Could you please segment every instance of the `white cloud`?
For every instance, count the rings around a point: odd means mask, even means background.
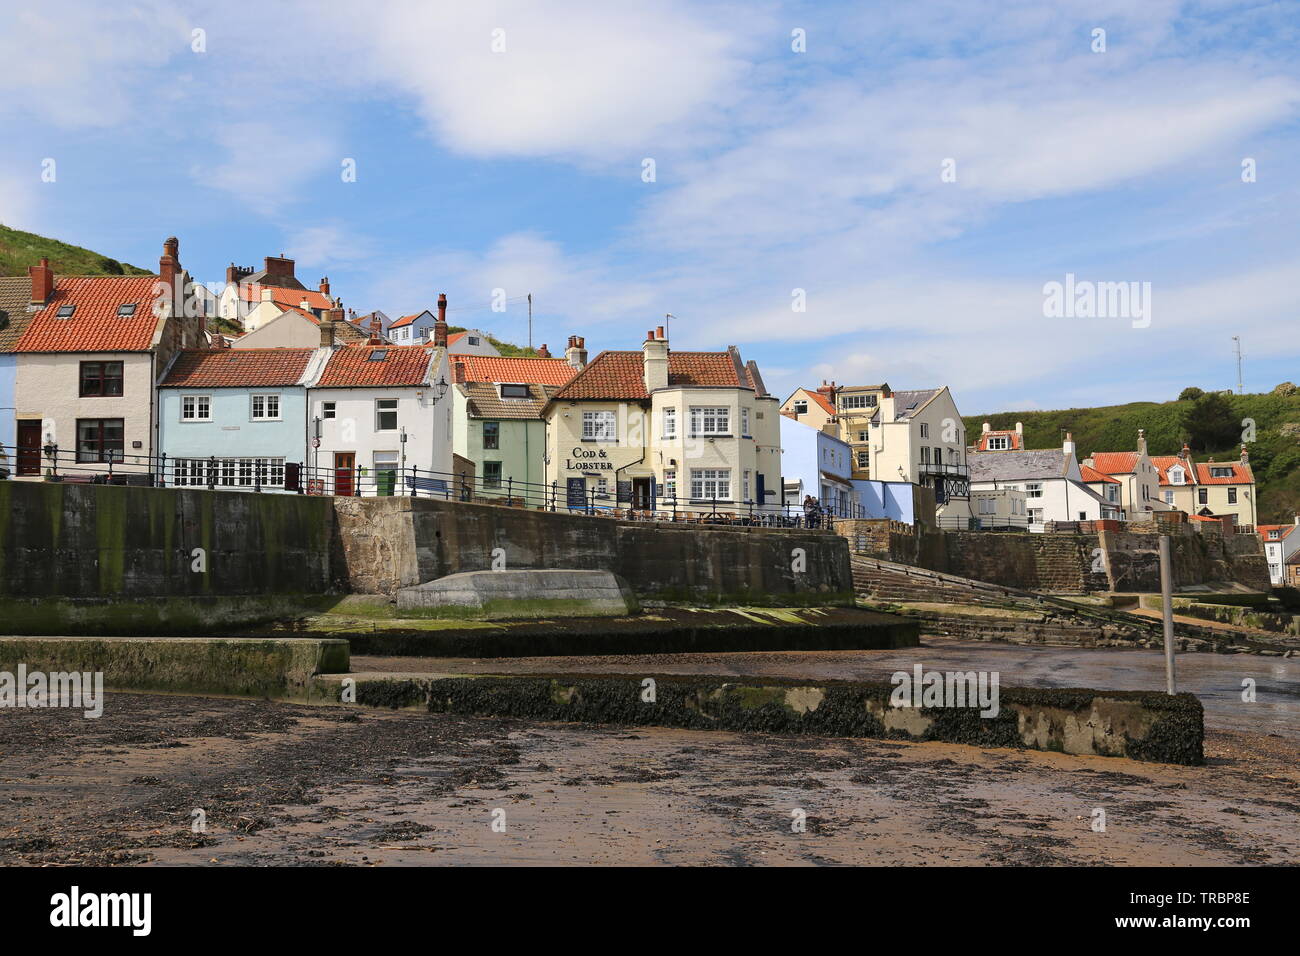
[[[355,187],[355,183],[345,183],[342,178],[342,163],[345,157],[331,137],[320,129],[298,128],[289,133],[279,124],[261,120],[249,120],[221,124],[213,133],[218,146],[226,152],[226,160],[215,167],[196,165],[192,171],[195,179],[205,184],[231,193],[264,213],[272,213],[297,198],[296,193],[308,180],[329,170],[336,170],[333,181],[341,188]]]
[[[414,0],[368,4],[359,46],[346,74],[403,92],[444,146],[478,156],[624,157],[628,152],[663,148],[665,132],[709,104],[732,97],[732,85],[746,67],[740,52],[746,37],[766,19],[761,11],[719,8],[711,14],[675,0],[647,4],[580,0],[556,4],[509,0],[488,4],[434,4]],[[332,16],[314,15],[319,28],[355,30],[358,11],[353,3],[332,7]],[[493,43],[504,43],[504,52],[494,52]]]

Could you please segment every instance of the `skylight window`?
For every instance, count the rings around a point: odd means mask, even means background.
[[[387,353],[387,349],[374,349],[368,357],[368,361],[377,362],[381,362],[386,360]]]
[[[531,394],[528,385],[524,384],[501,384],[500,389],[502,399],[513,398],[531,398]]]
[[[133,303],[120,304],[117,311],[118,316],[128,317],[134,315],[137,308],[137,304]]]
[[[61,318],[67,318],[73,316],[75,309],[75,305],[63,305],[58,308],[56,315]]]

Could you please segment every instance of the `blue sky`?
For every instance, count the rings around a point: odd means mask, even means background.
[[[397,315],[430,307],[445,290],[456,320],[519,342],[527,338],[523,294],[534,294],[534,342],[558,346],[577,332],[593,350],[631,348],[670,311],[673,347],[708,350],[736,343],[782,397],[799,384],[887,381],[897,389],[949,384],[965,413],[1171,399],[1184,385],[1233,386],[1232,335],[1243,338],[1249,391],[1300,376],[1300,3],[1154,1],[859,3],[516,2],[98,3],[67,0],[22,6],[3,0],[6,11],[0,42],[0,220],[152,268],[167,234],[180,237],[182,263],[201,281],[222,281],[226,264],[259,265],[263,255],[288,253],[308,284],[325,275],[348,307]],[[1085,281],[1151,283],[1151,322],[1142,328],[1125,318],[1046,318],[1043,286],[1070,273]],[[496,288],[511,299],[504,314],[489,308]],[[41,181],[43,160],[56,160],[55,182]],[[805,290],[806,312],[792,309],[793,289]],[[340,176],[345,159],[356,160],[356,182]],[[644,160],[655,161],[655,181],[643,182]],[[940,176],[946,159],[955,161],[955,181]],[[1241,181],[1249,157],[1257,179]]]

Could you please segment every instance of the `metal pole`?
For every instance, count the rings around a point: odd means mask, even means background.
[[[1161,534],[1159,541],[1159,550],[1163,622],[1163,634],[1166,665],[1167,693],[1172,696],[1176,693],[1175,674],[1174,637],[1172,595],[1172,574],[1170,536]]]

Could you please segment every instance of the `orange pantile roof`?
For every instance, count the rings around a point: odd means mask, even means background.
[[[1135,473],[1137,457],[1137,452],[1104,453],[1095,453],[1091,456],[1093,460],[1093,467],[1099,472],[1109,475]]]
[[[1258,525],[1257,530],[1262,538],[1268,541],[1267,534],[1273,531],[1278,531],[1281,533],[1272,541],[1278,541],[1286,539],[1298,526],[1294,524],[1275,524],[1271,525]]]
[[[1192,486],[1196,483],[1195,474],[1191,462],[1178,456],[1151,456],[1151,463],[1158,469],[1159,479],[1159,484],[1163,486],[1174,487]],[[1181,465],[1185,473],[1184,482],[1180,485],[1173,484],[1169,479],[1168,470],[1176,465]]]
[[[296,384],[302,377],[313,355],[314,349],[296,348],[188,350],[180,352],[159,387],[209,388],[290,386]]]
[[[828,398],[823,394],[814,390],[805,389],[805,393],[809,395],[828,415],[835,416],[835,408]]]
[[[329,296],[314,290],[302,290],[247,283],[242,283],[238,286],[240,295],[245,301],[255,303],[262,301],[262,289],[269,290],[271,294],[271,301],[278,305],[286,305],[298,307],[305,299],[311,309],[330,309],[334,305]]]
[[[334,350],[314,387],[381,387],[416,386],[424,384],[432,359],[439,354],[440,350],[422,346],[403,346],[358,344],[344,346]],[[383,360],[370,360],[371,353],[384,352]]]
[[[1117,484],[1122,484],[1118,480],[1105,474],[1099,472],[1095,469],[1087,465],[1081,465],[1081,471],[1082,479],[1085,483],[1094,482],[1105,482]]]
[[[992,430],[982,433],[976,447],[978,451],[989,451],[987,440],[992,437],[1009,437],[1009,448],[1000,450],[1023,450],[1023,438],[1021,434],[1013,430]]]
[[[554,395],[555,400],[588,399],[621,400],[643,400],[649,397],[644,384],[643,355],[642,351],[606,351],[601,353],[582,371]],[[669,387],[719,387],[755,388],[747,368],[741,365],[737,352],[674,352],[669,353]]]
[[[457,355],[453,361],[464,366],[466,382],[523,383],[559,386],[566,384],[578,371],[565,360],[557,358],[507,357],[468,355]]]
[[[157,276],[111,276],[107,277],[57,277],[51,300],[44,309],[33,315],[27,328],[14,347],[16,352],[72,352],[117,351],[137,352],[150,350],[158,321],[153,310]],[[133,316],[118,316],[118,307],[126,304],[136,304]],[[73,316],[66,318],[57,317],[59,307],[75,305]]]
[[[424,312],[403,316],[392,322],[389,327],[390,329],[394,328],[403,327],[410,324],[420,315],[424,314]]]
[[[1200,484],[1217,485],[1242,484],[1250,484],[1254,482],[1253,474],[1248,464],[1236,460],[1226,462],[1205,462],[1196,464],[1197,480]],[[1212,468],[1229,468],[1233,470],[1231,476],[1217,477],[1211,477]]]

